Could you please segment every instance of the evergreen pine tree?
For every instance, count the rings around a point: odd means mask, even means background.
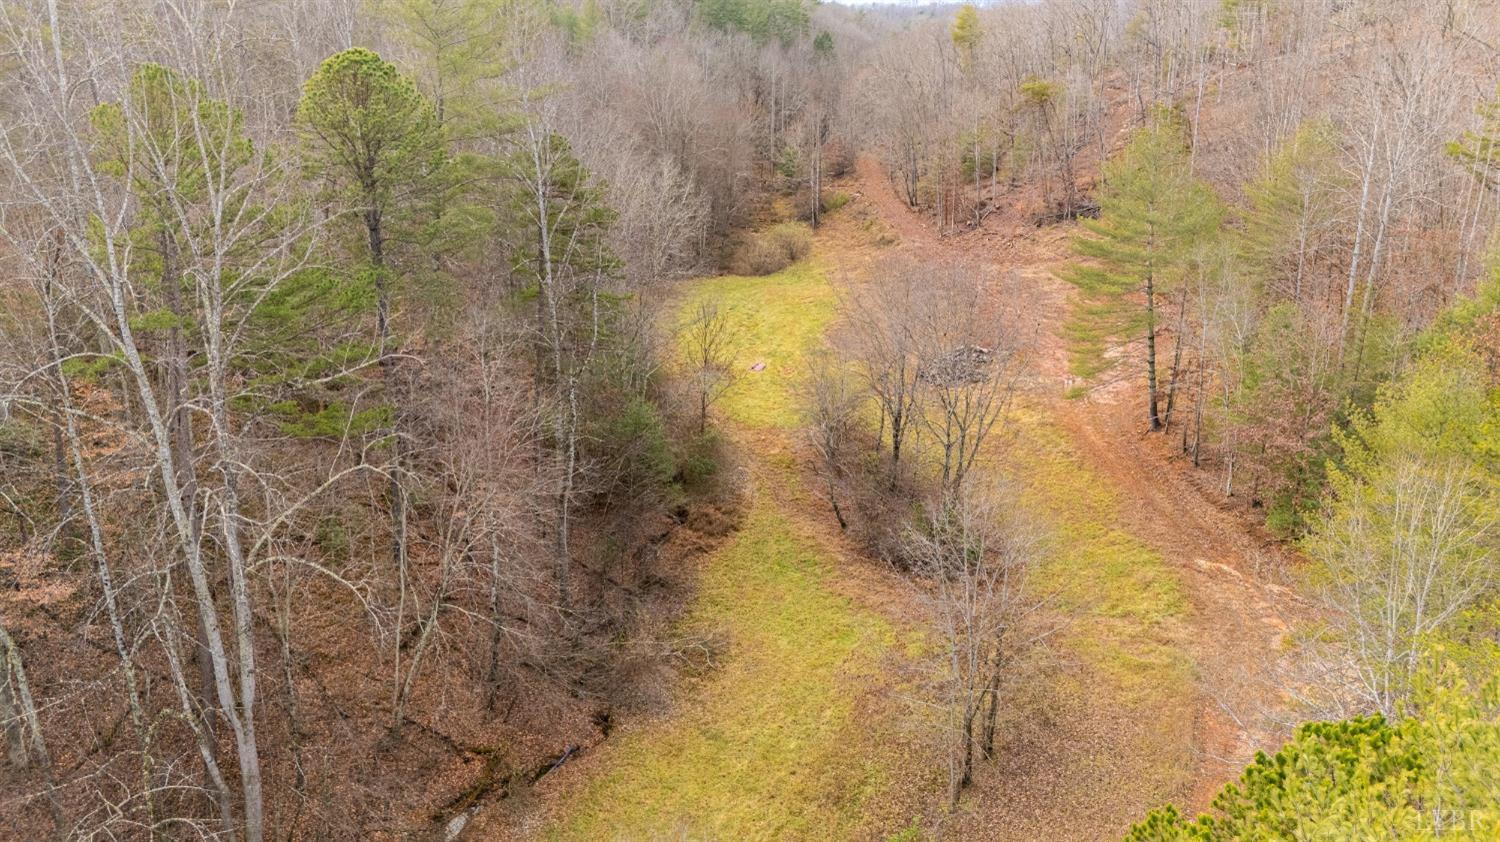
[[[1468,167],[1490,188],[1500,188],[1500,88],[1497,88],[1495,97],[1479,105],[1476,110],[1481,122],[1480,128],[1464,133],[1462,137],[1448,145],[1448,152]]]
[[[1208,188],[1189,173],[1186,143],[1179,123],[1164,117],[1151,127],[1139,131],[1122,152],[1105,167],[1098,220],[1081,220],[1090,235],[1074,239],[1075,252],[1090,262],[1074,264],[1066,278],[1080,289],[1083,299],[1068,332],[1075,345],[1075,371],[1086,377],[1108,368],[1103,355],[1108,344],[1140,336],[1145,339],[1150,429],[1162,430],[1157,367],[1157,335],[1161,298],[1174,292],[1185,270],[1190,250],[1203,239],[1213,236],[1223,216],[1220,203]]]
[[[1293,739],[1273,755],[1259,754],[1238,779],[1215,796],[1208,813],[1191,820],[1172,805],[1154,811],[1128,833],[1125,842],[1230,842],[1234,840],[1305,839],[1493,839],[1500,830],[1500,811],[1495,810],[1494,782],[1500,771],[1500,682],[1493,676],[1494,646],[1490,643],[1474,656],[1486,661],[1492,672],[1478,681],[1468,680],[1455,661],[1434,659],[1424,668],[1411,715],[1395,723],[1377,714],[1334,722],[1311,722],[1300,727]]]
[[[1301,126],[1272,156],[1262,177],[1246,186],[1249,205],[1237,244],[1242,266],[1263,291],[1300,301],[1311,263],[1332,232],[1335,193],[1342,180],[1337,168],[1334,128],[1326,121],[1312,121]]]
[[[392,223],[432,198],[439,188],[446,155],[441,129],[433,106],[397,68],[369,49],[353,48],[331,56],[307,82],[295,116],[303,136],[308,175],[328,187],[328,199],[336,212],[358,214],[365,227],[365,262],[377,299],[377,331],[382,347],[382,360],[389,353],[392,281],[387,252]]]
[[[951,31],[951,37],[957,51],[960,69],[966,74],[972,73],[976,52],[983,34],[976,7],[971,4],[964,4],[957,13]]]
[[[327,59],[307,82],[295,118],[303,137],[307,174],[327,187],[327,198],[336,213],[357,215],[364,225],[363,271],[374,291],[379,365],[389,401],[394,404],[392,330],[391,326],[393,274],[386,254],[394,223],[409,230],[416,227],[417,209],[440,198],[447,156],[442,129],[433,106],[397,68],[370,50],[352,47]],[[403,456],[399,411],[393,411],[392,441],[395,452],[390,479],[394,561],[404,572],[406,557],[406,491],[402,484]]]

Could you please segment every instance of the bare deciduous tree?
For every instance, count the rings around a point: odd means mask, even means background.
[[[929,505],[924,521],[908,529],[908,553],[942,646],[943,670],[938,682],[950,804],[956,806],[964,788],[971,783],[976,742],[985,758],[992,755],[1005,669],[1034,635],[1023,627],[1029,616],[1043,603],[1027,581],[1038,556],[1039,532],[1015,504],[1014,490],[999,484],[993,488],[968,487]]]
[[[840,338],[879,409],[879,427],[876,438],[877,448],[890,441],[890,484],[894,487],[900,475],[903,452],[919,423],[921,391],[918,376],[920,372],[917,315],[926,270],[914,261],[891,261],[880,267],[866,285],[849,293],[851,298],[845,307],[849,330]]]
[[[1035,314],[1027,304],[1027,295],[1014,274],[1002,275],[994,285],[987,282],[987,271],[978,265],[959,263],[930,268],[919,309],[916,336],[917,380],[924,394],[920,419],[940,452],[942,485],[950,493],[957,492],[981,456],[992,431],[1004,417],[1022,377],[1036,330]]]
[[[736,368],[741,333],[739,324],[730,310],[722,309],[718,301],[706,299],[698,303],[678,330],[679,345],[685,358],[687,376],[694,392],[700,435],[706,431],[709,410],[734,384],[737,378]]]
[[[855,377],[839,357],[828,351],[816,355],[810,360],[807,379],[804,389],[804,410],[808,423],[808,434],[818,461],[818,469],[824,480],[823,492],[841,529],[847,529],[849,524],[839,502],[842,485],[847,475],[853,442],[853,433],[866,400],[866,394],[857,388]]]

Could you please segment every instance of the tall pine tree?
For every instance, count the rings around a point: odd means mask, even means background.
[[[393,282],[397,277],[389,263],[388,246],[393,228],[408,231],[417,229],[417,210],[440,199],[447,156],[443,133],[435,109],[410,80],[373,51],[353,47],[329,57],[307,82],[295,116],[302,136],[308,176],[323,183],[333,212],[358,216],[364,230],[363,270],[375,293],[378,360],[388,399],[394,403],[392,371],[395,363],[391,323]],[[403,571],[406,558],[406,496],[402,481],[402,446],[398,411],[392,433],[395,456],[390,485],[393,527],[393,557]]]
[[[1075,264],[1065,277],[1079,288],[1083,298],[1068,331],[1075,346],[1074,370],[1086,377],[1110,367],[1103,352],[1111,344],[1140,337],[1144,339],[1150,429],[1159,431],[1164,425],[1160,407],[1157,348],[1161,301],[1178,289],[1192,248],[1215,233],[1222,218],[1222,207],[1212,192],[1189,172],[1187,140],[1179,122],[1164,116],[1154,125],[1138,132],[1125,149],[1104,168],[1104,183],[1100,193],[1100,217],[1081,222],[1090,235],[1074,240],[1075,252],[1088,261]]]
[[[960,69],[966,74],[972,73],[977,50],[983,34],[976,7],[971,4],[965,4],[957,11],[951,31],[951,37],[958,55]]]
[[[389,353],[392,280],[387,251],[393,223],[434,197],[439,188],[447,153],[434,107],[396,67],[365,48],[353,48],[331,56],[307,82],[296,115],[303,138],[308,174],[326,186],[335,211],[358,215],[364,226],[367,268],[377,295],[377,329],[382,346],[382,359]]]

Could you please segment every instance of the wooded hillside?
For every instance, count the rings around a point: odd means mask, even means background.
[[[0,732],[0,837],[21,839],[956,838],[1491,838],[1500,832],[1500,701],[1497,694],[1500,383],[1500,7],[1492,0],[1063,0],[894,9],[778,0],[10,0],[0,6]]]

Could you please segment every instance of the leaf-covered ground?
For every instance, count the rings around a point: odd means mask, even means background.
[[[1062,398],[1069,381],[1043,363],[1036,389],[1020,402],[1001,461],[1019,481],[1020,504],[1035,513],[1050,537],[1036,578],[1057,628],[1041,656],[1019,666],[1007,696],[998,759],[978,765],[976,783],[953,814],[942,810],[943,768],[919,733],[930,714],[915,678],[934,668],[923,640],[921,612],[831,527],[825,503],[809,490],[799,443],[797,387],[807,358],[835,323],[839,295],[852,294],[867,269],[898,250],[939,259],[952,244],[931,237],[876,187],[815,237],[813,258],[768,277],[719,277],[696,282],[683,296],[683,313],[710,297],[741,324],[739,379],[715,410],[745,468],[748,513],[739,532],[703,562],[698,594],[678,631],[714,653],[708,668],[682,682],[673,711],[628,723],[570,774],[565,792],[553,793],[545,837],[564,839],[814,839],[883,838],[1110,839],[1161,802],[1191,802],[1229,778],[1235,766],[1210,756],[1244,749],[1245,736],[1223,722],[1212,678],[1226,663],[1239,672],[1253,668],[1244,656],[1275,634],[1276,614],[1253,579],[1238,572],[1250,551],[1243,529],[1165,474],[1142,476],[1148,459],[1109,406]],[[1068,306],[1060,299],[1048,311],[1061,320]]]

